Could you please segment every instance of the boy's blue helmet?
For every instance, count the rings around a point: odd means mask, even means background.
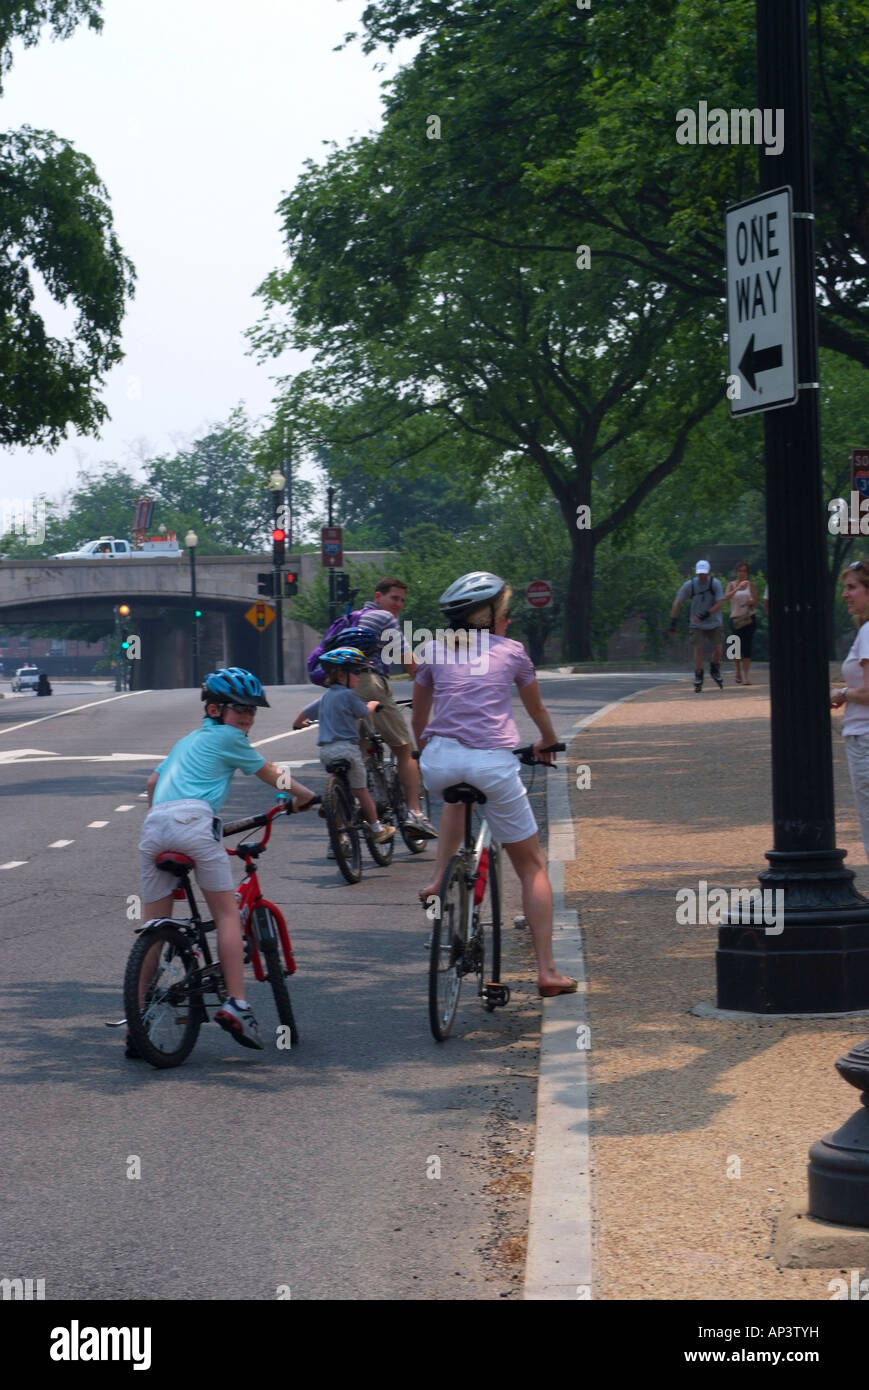
[[[262,707],[270,707],[259,679],[247,669],[237,667],[223,668],[208,674],[204,679],[201,695],[203,702],[213,701],[220,704],[234,703]]]
[[[358,671],[370,669],[370,664],[367,660],[363,651],[355,646],[340,646],[320,655],[320,664],[327,668],[333,666]]]
[[[342,629],[336,641],[336,646],[344,647],[357,648],[364,654],[369,654],[380,645],[380,635],[370,629],[355,625]]]

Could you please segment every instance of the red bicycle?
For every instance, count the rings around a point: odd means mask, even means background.
[[[180,881],[172,896],[189,903],[190,919],[160,918],[137,927],[138,938],[127,962],[124,985],[126,1020],[131,1045],[154,1067],[162,1069],[180,1065],[192,1050],[202,1024],[209,1022],[208,1005],[216,1009],[227,997],[222,967],[211,953],[207,934],[215,929],[214,921],[202,921],[189,876],[195,862],[185,855],[168,850],[156,857],[157,866],[175,875]],[[262,896],[257,876],[256,860],[266,850],[274,817],[292,812],[292,804],[282,800],[267,812],[223,826],[224,837],[265,826],[262,839],[243,842],[226,852],[243,860],[246,872],[236,892],[244,937],[244,962],[252,966],[256,981],[270,983],[280,1023],[289,1028],[290,1044],[297,1044],[299,1037],[286,980],[297,970],[286,922],[280,909]]]

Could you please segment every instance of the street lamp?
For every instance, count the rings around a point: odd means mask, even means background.
[[[286,528],[284,524],[284,498],[285,476],[275,468],[268,479],[268,486],[271,493],[273,517],[273,550],[274,594],[276,609],[275,635],[276,639],[276,683],[281,686],[284,681],[282,614],[282,575],[281,566],[284,557],[286,538]]]
[[[197,534],[191,529],[185,535],[184,542],[190,557],[191,591],[193,614],[193,682],[195,688],[200,685],[199,614],[196,589],[196,549],[198,542]]]

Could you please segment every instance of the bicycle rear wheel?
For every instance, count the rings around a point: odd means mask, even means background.
[[[362,862],[358,828],[355,822],[355,809],[349,789],[340,781],[334,779],[324,799],[326,821],[332,847],[338,867],[346,880],[352,884],[360,880],[362,872]]]
[[[193,1048],[204,1017],[199,1001],[190,997],[190,985],[184,981],[197,964],[188,938],[177,928],[162,926],[143,933],[134,944],[127,963],[124,984],[124,997],[127,1025],[132,1043],[143,1058],[156,1068],[163,1069],[181,1065]]]
[[[444,873],[438,898],[438,910],[432,924],[429,972],[429,1018],[432,1034],[437,1041],[445,1041],[451,1029],[460,997],[464,948],[464,938],[467,910],[467,888],[461,859],[455,855],[450,861]]]

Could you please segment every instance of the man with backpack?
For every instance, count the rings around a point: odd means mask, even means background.
[[[689,627],[694,656],[694,692],[702,692],[704,673],[704,649],[710,656],[709,674],[721,690],[724,683],[719,670],[724,637],[724,630],[720,615],[724,594],[720,581],[711,576],[711,566],[707,560],[699,560],[695,567],[695,575],[681,586],[674,602],[668,634],[673,635],[676,630],[676,621],[683,600],[690,600]]]
[[[403,713],[397,706],[389,683],[387,668],[380,654],[383,642],[396,632],[402,634],[398,618],[405,603],[407,586],[397,578],[387,576],[380,580],[375,589],[373,601],[366,602],[360,610],[348,612],[328,629],[322,641],[308,657],[308,671],[314,683],[321,683],[319,656],[332,645],[349,643],[361,648],[372,668],[361,674],[356,693],[364,702],[377,700],[383,708],[370,716],[374,727],[395,754],[398,772],[408,809],[408,820],[405,827],[423,838],[437,838],[437,831],[419,807],[419,768],[412,757],[413,744]],[[402,641],[403,667],[413,676],[416,666],[411,649]]]

